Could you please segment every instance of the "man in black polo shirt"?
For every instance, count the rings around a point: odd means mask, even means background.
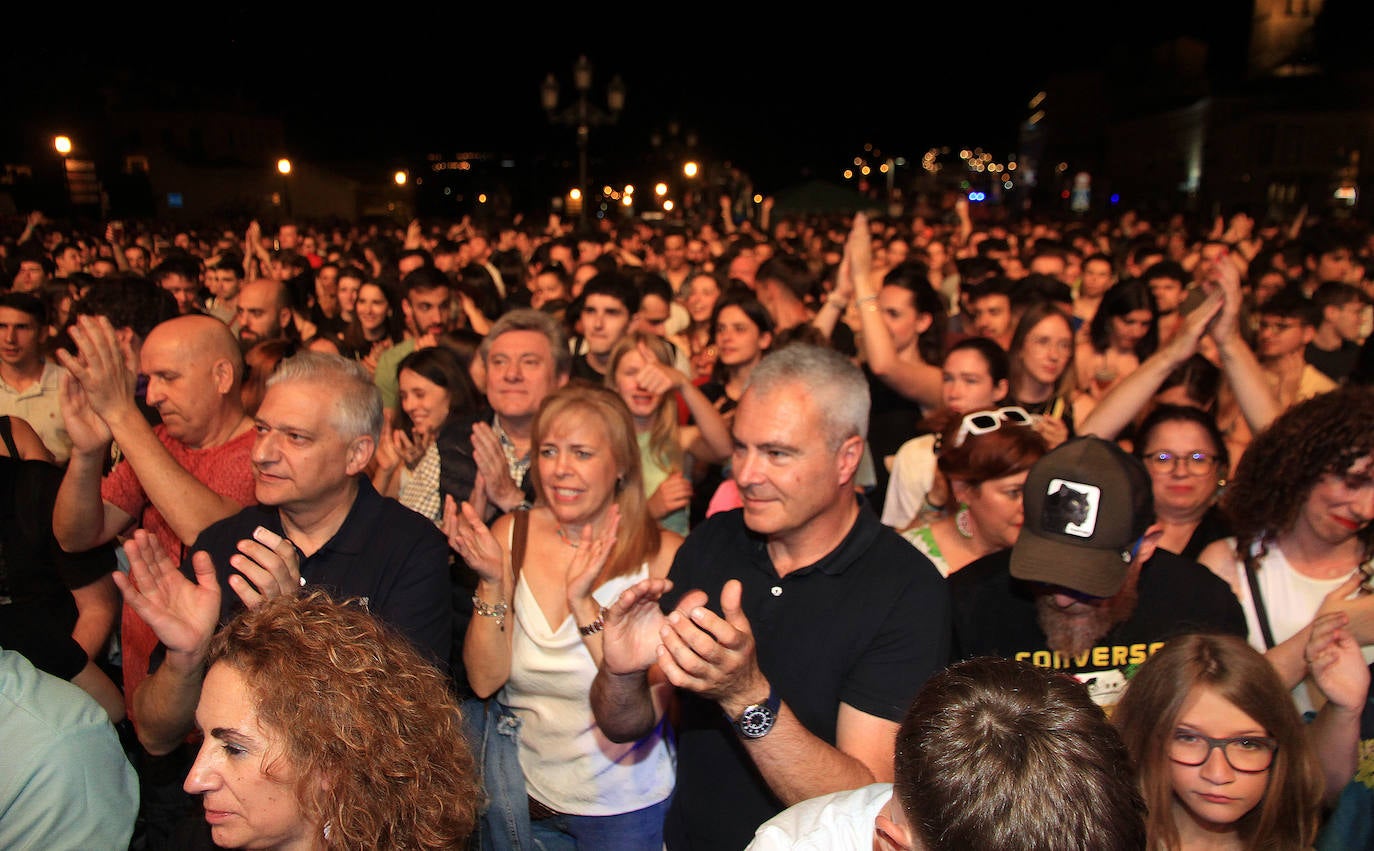
[[[679,772],[664,835],[669,848],[743,848],[761,823],[800,799],[892,779],[895,733],[908,705],[925,680],[947,663],[948,591],[931,562],[862,507],[853,479],[863,452],[869,402],[865,377],[845,356],[830,349],[796,342],[763,358],[735,412],[733,469],[744,507],[714,516],[692,531],[678,552],[668,579],[647,580],[626,591],[605,615],[604,660],[590,695],[598,726],[613,741],[635,740],[656,723],[665,709],[652,703],[649,685],[664,678],[678,687]]]
[[[197,539],[180,571],[156,540],[139,531],[127,546],[131,576],[115,575],[129,605],[148,622],[162,643],[154,657],[157,670],[139,687],[139,739],[153,755],[175,750],[191,731],[204,672],[204,656],[211,634],[241,607],[312,585],[323,586],[339,599],[359,599],[375,615],[408,636],[420,652],[446,667],[450,650],[449,562],[447,540],[430,521],[392,499],[380,497],[365,474],[382,421],[378,391],[359,364],[339,356],[306,351],[284,361],[272,377],[256,417],[256,437],[251,456],[258,504],[209,526]]]
[[[982,557],[948,578],[954,612],[953,652],[956,658],[1002,656],[1069,673],[1085,683],[1095,702],[1109,710],[1116,703],[1135,669],[1174,635],[1197,631],[1229,633],[1245,637],[1247,631],[1242,609],[1228,585],[1197,563],[1155,547],[1162,530],[1154,521],[1151,481],[1142,463],[1110,442],[1091,436],[1070,440],[1041,458],[1030,470],[1023,492],[1025,524],[1014,546]]]

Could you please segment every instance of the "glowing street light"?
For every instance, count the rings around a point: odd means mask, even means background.
[[[287,217],[291,217],[291,205],[289,193],[289,182],[287,178],[290,174],[292,170],[292,164],[289,158],[282,157],[277,162],[277,170],[281,176],[283,208]]]
[[[626,90],[625,84],[618,75],[611,80],[607,89],[607,112],[589,102],[588,95],[592,87],[592,64],[583,54],[574,65],[574,83],[577,94],[577,101],[562,111],[558,110],[559,96],[559,84],[554,74],[549,73],[541,86],[541,104],[550,122],[575,126],[579,158],[579,170],[578,189],[587,187],[587,146],[591,127],[615,123],[625,104]],[[585,222],[585,207],[581,216]]]
[[[56,151],[64,157],[71,153],[73,147],[71,139],[65,135],[59,135],[54,137],[53,143]]]
[[[684,164],[683,169],[684,176],[690,179],[696,177],[699,172],[699,164],[694,161],[689,161]]]
[[[393,178],[396,185],[401,186],[405,186],[408,181],[408,173],[404,170],[397,170],[394,174]]]

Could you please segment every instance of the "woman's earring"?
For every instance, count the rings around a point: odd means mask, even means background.
[[[957,511],[954,519],[957,532],[965,539],[972,539],[973,533],[969,508],[966,503],[961,502]]]

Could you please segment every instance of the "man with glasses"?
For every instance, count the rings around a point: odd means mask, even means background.
[[[1276,388],[1281,409],[1285,409],[1300,401],[1335,388],[1335,382],[1306,360],[1306,347],[1314,338],[1319,317],[1315,303],[1296,287],[1291,286],[1282,290],[1258,306],[1258,330],[1256,338],[1256,353],[1262,367]]]
[[[1144,465],[1111,442],[1092,436],[1069,440],[1037,461],[1030,471],[1023,491],[1025,524],[1014,546],[980,558],[948,578],[954,611],[952,655],[956,658],[1001,656],[1068,673],[1085,683],[1094,702],[1110,710],[1123,692],[1130,672],[1173,636],[1193,630],[1247,635],[1243,612],[1230,587],[1189,560],[1156,547],[1163,527],[1155,522],[1151,482]]]

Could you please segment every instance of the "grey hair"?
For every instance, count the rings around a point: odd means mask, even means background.
[[[316,382],[330,387],[333,392],[334,408],[330,421],[347,442],[368,434],[375,442],[379,437],[383,418],[380,392],[363,366],[357,361],[335,354],[306,350],[284,359],[266,382],[268,387],[294,382]]]
[[[492,325],[479,347],[479,352],[485,366],[491,345],[502,334],[514,331],[534,331],[542,334],[548,339],[554,360],[555,374],[559,376],[568,376],[571,371],[572,356],[564,329],[553,316],[534,308],[523,308],[508,311],[500,316]]]
[[[785,385],[800,385],[813,399],[822,420],[818,425],[823,428],[831,449],[835,450],[848,438],[856,435],[866,440],[871,400],[868,384],[861,370],[841,353],[828,347],[799,342],[786,345],[767,354],[751,372],[748,388],[760,395],[767,395]]]

